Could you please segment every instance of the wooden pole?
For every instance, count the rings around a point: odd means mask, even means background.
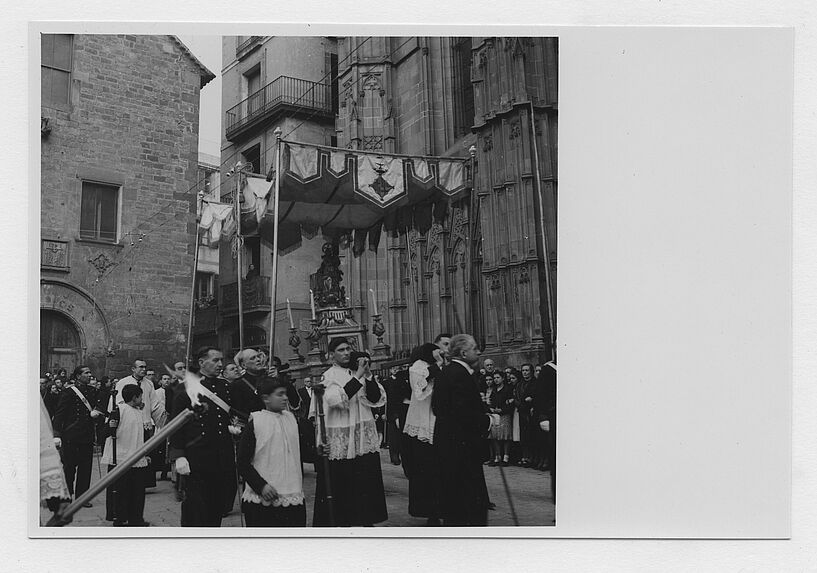
[[[282,149],[281,138],[282,130],[278,126],[274,131],[276,138],[275,177],[273,197],[274,231],[272,253],[272,275],[270,283],[270,313],[269,336],[269,364],[273,364],[274,352],[275,328],[275,315],[277,299],[278,263],[279,256],[278,251],[279,227],[279,209],[280,187],[282,178],[281,167],[281,159]]]
[[[125,460],[117,465],[100,480],[94,484],[84,493],[76,498],[65,510],[62,514],[56,515],[46,525],[51,526],[61,526],[67,524],[70,517],[82,508],[84,504],[90,501],[127,471],[144,456],[153,450],[168,437],[172,435],[192,418],[197,416],[193,409],[187,409],[178,415]]]
[[[235,167],[236,183],[234,198],[234,208],[237,227],[236,233],[237,243],[237,275],[238,305],[239,352],[244,350],[244,326],[243,303],[243,279],[242,275],[243,257],[243,242],[241,234],[240,190],[241,182],[241,171],[243,167],[242,163],[238,162]]]
[[[327,508],[327,518],[329,526],[335,526],[334,501],[331,484],[329,454],[330,454],[325,422],[325,415],[323,405],[323,399],[325,388],[322,384],[316,384],[313,388],[318,427],[318,434],[320,439],[320,443],[316,449],[321,460],[323,472],[324,490],[326,496]]]
[[[473,244],[472,239],[474,235],[474,231],[479,222],[475,219],[474,198],[476,191],[476,147],[472,144],[469,149],[471,168],[471,175],[472,187],[469,196],[469,200],[468,219],[469,223],[466,238],[466,267],[465,271],[466,275],[464,283],[466,290],[465,296],[466,306],[464,310],[465,318],[465,332],[471,333],[476,339],[475,316],[471,294],[474,292],[473,283],[474,279],[473,264]]]
[[[538,213],[541,226],[542,246],[545,269],[547,310],[550,332],[551,351],[550,349],[551,359],[555,356],[555,323],[553,312],[551,279],[549,257],[549,250],[544,209],[544,198],[541,179],[538,146],[536,136],[534,109],[533,102],[530,102],[530,122],[531,136],[533,144],[535,170],[537,183],[538,199]]]
[[[189,318],[186,354],[186,367],[188,367],[192,359],[192,345],[195,304],[196,279],[200,245],[200,230],[199,225],[201,218],[202,203],[205,195],[203,191],[199,191],[197,198],[196,223],[196,227],[194,253],[193,274],[189,312]]]

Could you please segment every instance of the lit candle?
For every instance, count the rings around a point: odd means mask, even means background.
[[[314,294],[312,289],[309,290],[310,294],[310,302],[311,306],[312,318],[314,321],[316,318],[316,312]]]
[[[371,293],[373,314],[378,314],[377,301],[375,292],[373,289],[369,289],[370,295]]]
[[[287,297],[286,301],[287,303],[287,307],[288,315],[290,323],[290,327],[294,329],[294,323],[291,308],[290,301]]]

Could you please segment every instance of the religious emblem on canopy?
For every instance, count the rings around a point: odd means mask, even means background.
[[[383,174],[389,170],[383,164],[382,157],[378,156],[377,167],[373,170],[378,174],[374,182],[369,185],[378,195],[381,199],[387,195],[395,187],[383,178]]]

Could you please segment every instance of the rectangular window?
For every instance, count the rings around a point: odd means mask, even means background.
[[[82,191],[80,225],[80,238],[113,242],[118,241],[118,209],[119,187],[94,182],[82,181]]]
[[[247,109],[245,114],[248,116],[263,110],[266,103],[265,97],[266,95],[265,91],[261,91],[261,74],[260,65],[244,75],[245,80],[244,85]]]
[[[472,38],[454,38],[453,43],[453,68],[454,110],[454,122],[455,136],[459,137],[470,133],[474,120],[475,109],[474,102],[474,90],[471,81],[472,55]]]
[[[252,168],[248,171],[257,174],[263,174],[261,162],[260,144],[257,144],[243,151],[242,154],[246,163],[252,163]]]
[[[333,114],[337,115],[339,111],[339,102],[338,55],[335,53],[326,53],[326,59],[329,77],[328,82],[330,85],[330,95],[331,107]]]
[[[196,272],[196,287],[195,291],[196,295],[195,298],[201,301],[209,297],[213,297],[215,293],[216,283],[216,275],[204,272]]]
[[[62,34],[41,34],[41,105],[47,106],[52,105],[68,105],[70,96],[70,79],[72,60],[72,46],[73,36]]]

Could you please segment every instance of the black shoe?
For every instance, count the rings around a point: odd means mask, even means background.
[[[487,508],[489,510],[495,510],[496,508],[496,504],[492,502],[489,502]]]
[[[123,521],[114,521],[113,524],[114,527],[122,527],[127,526],[127,523]]]
[[[129,526],[136,527],[149,527],[150,525],[150,523],[146,521],[143,520],[142,522],[132,524],[128,524]]]
[[[86,508],[90,508],[94,506],[93,505],[91,502],[85,502],[82,507]]]
[[[489,462],[488,461],[487,465],[493,467],[497,466],[500,462],[493,460]]]

